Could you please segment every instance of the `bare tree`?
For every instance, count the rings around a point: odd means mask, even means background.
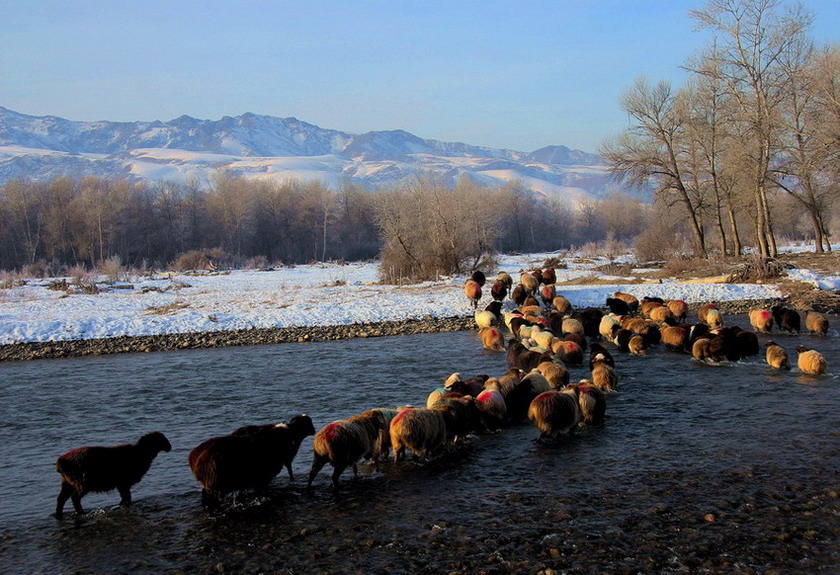
[[[660,82],[652,87],[645,78],[639,78],[621,99],[621,106],[633,123],[619,137],[604,142],[598,151],[606,160],[610,171],[617,179],[630,181],[634,185],[641,186],[652,180],[655,185],[655,193],[670,205],[678,204],[684,207],[684,214],[690,223],[698,254],[705,256],[706,250],[703,220],[704,197],[703,190],[692,186],[692,174],[685,170],[689,159],[685,129],[689,117],[684,94],[674,93],[669,82]]]

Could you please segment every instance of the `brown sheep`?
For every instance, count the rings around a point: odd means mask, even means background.
[[[507,297],[508,291],[508,286],[503,282],[499,280],[496,280],[491,287],[491,296],[494,301],[498,301],[502,302]]]
[[[556,295],[552,301],[552,307],[562,314],[567,314],[572,312],[573,308],[571,304],[567,298],[561,295]]]
[[[708,337],[697,338],[692,346],[692,357],[697,360],[704,361],[708,359],[712,359],[711,342]]]
[[[556,273],[554,268],[549,267],[542,270],[542,283],[546,285],[551,285],[555,284],[557,280]]]
[[[520,283],[521,283],[528,295],[536,293],[539,287],[539,281],[533,274],[526,272],[522,272],[520,276]]]
[[[372,409],[346,419],[335,421],[325,426],[315,434],[313,441],[314,457],[309,476],[307,487],[311,487],[315,477],[328,461],[333,467],[332,482],[334,491],[338,491],[340,476],[348,466],[352,466],[354,476],[358,475],[357,462],[361,459],[373,459],[377,454],[378,440],[381,430],[385,428],[385,416],[379,409]]]
[[[583,361],[583,348],[576,342],[568,340],[557,340],[552,345],[552,352],[555,354],[556,358],[561,360],[564,364],[571,365],[580,365]]]
[[[788,356],[784,349],[773,341],[769,341],[765,344],[766,352],[766,362],[772,367],[778,369],[790,369]]]
[[[682,300],[669,300],[666,305],[671,312],[674,318],[678,321],[685,321],[688,311],[688,306],[686,302]]]
[[[114,446],[88,446],[75,449],[59,457],[56,463],[56,469],[61,475],[61,489],[57,499],[55,516],[61,519],[66,501],[70,498],[77,514],[85,514],[80,500],[89,492],[106,492],[117,489],[121,497],[120,505],[131,505],[131,495],[130,488],[141,480],[150,467],[152,462],[161,451],[169,452],[172,446],[163,434],[157,431],[143,436],[134,444],[125,444]]]
[[[518,305],[523,305],[527,297],[527,291],[525,287],[520,283],[510,292],[510,299]]]
[[[593,384],[607,392],[616,391],[619,379],[617,373],[614,368],[607,364],[604,360],[596,356],[594,360],[594,364],[591,373],[591,380]]]
[[[656,322],[662,322],[667,319],[671,319],[675,316],[668,307],[664,306],[657,306],[650,310],[649,317],[652,320]]]
[[[481,286],[475,281],[471,279],[467,279],[465,283],[464,289],[464,293],[466,297],[470,300],[473,308],[477,309],[479,302],[482,296]]]
[[[545,377],[550,387],[555,390],[564,388],[569,382],[569,373],[567,368],[561,363],[554,361],[543,361],[537,366],[537,370]]]
[[[803,374],[816,375],[825,374],[827,371],[827,362],[823,355],[818,350],[808,350],[805,346],[800,344],[796,348],[798,359],[797,363],[800,370]]]
[[[478,331],[484,348],[492,351],[503,352],[505,351],[504,337],[499,329],[492,327],[483,327]]]
[[[630,339],[628,344],[628,348],[631,354],[639,356],[646,355],[647,343],[644,337],[635,333]]]
[[[496,431],[504,424],[507,418],[507,412],[505,400],[501,393],[496,389],[486,389],[476,396],[476,405],[483,415],[485,426],[491,431]]]
[[[806,328],[810,333],[823,336],[827,335],[829,327],[829,322],[825,315],[812,310],[806,311],[805,320]]]
[[[665,326],[661,331],[661,340],[667,349],[674,351],[685,351],[688,338],[688,331],[682,327],[678,326]]]
[[[758,308],[751,308],[748,313],[750,323],[757,333],[769,333],[772,331],[773,321],[773,317],[769,310]]]
[[[582,380],[577,384],[571,384],[566,388],[574,390],[577,397],[581,413],[581,423],[590,426],[603,424],[606,408],[606,397],[601,389],[588,380]]]
[[[448,439],[448,429],[452,427],[454,423],[451,412],[447,407],[407,409],[400,412],[391,422],[390,432],[394,463],[398,462],[406,449],[410,450],[415,457],[427,459],[435,452],[444,447]]]
[[[541,393],[533,399],[528,410],[528,419],[532,421],[540,432],[540,440],[554,441],[561,435],[571,434],[581,421],[580,408],[575,391],[562,391],[552,390]]]
[[[659,307],[663,307],[664,305],[663,303],[656,301],[643,301],[641,304],[641,312],[643,317],[649,318],[651,311]]]
[[[712,303],[708,303],[699,307],[697,312],[698,318],[700,322],[708,324],[707,317],[709,311],[714,310],[718,310],[717,306]]]
[[[565,317],[562,322],[562,331],[563,335],[573,333],[581,335],[585,335],[584,328],[582,322],[576,319],[569,317]]]
[[[509,292],[513,286],[513,279],[507,272],[501,271],[497,275],[497,281],[503,283],[506,287]]]

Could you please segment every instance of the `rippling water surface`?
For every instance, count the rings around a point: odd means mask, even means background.
[[[428,464],[384,464],[377,472],[369,468],[355,481],[347,470],[338,499],[332,496],[327,466],[310,492],[304,488],[311,459],[311,438],[305,439],[294,465],[295,482],[280,474],[266,498],[243,493],[227,512],[210,516],[200,506],[200,491],[185,461],[191,447],[244,424],[286,420],[296,413],[309,413],[317,427],[372,407],[425,404],[426,395],[451,373],[500,375],[506,368],[504,356],[483,351],[474,331],[311,344],[291,344],[0,364],[0,423],[0,570],[5,573],[316,572],[403,573],[473,572],[664,573],[681,572],[838,573],[840,434],[840,376],[812,377],[769,370],[761,356],[729,366],[707,366],[655,347],[645,359],[615,353],[621,390],[608,398],[607,423],[550,448],[535,444],[536,430],[526,422],[493,435],[480,435]],[[74,447],[131,442],[156,428],[168,435],[174,450],[158,455],[146,477],[133,489],[134,505],[117,509],[118,493],[89,494],[82,501],[90,513],[77,519],[68,501],[64,521],[51,518],[60,484],[54,459]],[[823,352],[834,374],[840,373],[840,338],[835,330],[831,338],[773,335],[795,361],[795,345],[801,341]],[[573,380],[585,377],[584,367],[571,368]]]

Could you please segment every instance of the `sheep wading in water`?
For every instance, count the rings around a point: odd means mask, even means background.
[[[80,501],[88,492],[106,492],[117,489],[121,496],[120,505],[130,505],[131,499],[130,488],[141,480],[150,467],[152,462],[161,451],[170,452],[171,444],[163,434],[156,431],[143,436],[134,444],[126,444],[114,446],[86,446],[71,451],[59,457],[56,463],[56,469],[61,475],[62,482],[57,501],[55,516],[60,519],[63,515],[63,508],[69,497],[78,514],[85,514]]]

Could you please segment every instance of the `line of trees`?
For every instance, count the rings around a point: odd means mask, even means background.
[[[656,201],[671,209],[666,213],[677,214],[692,234],[695,252],[706,258],[716,244],[718,253],[739,255],[750,231],[762,257],[777,256],[776,225],[793,203],[793,211],[809,215],[817,252],[830,251],[829,228],[840,203],[840,49],[836,46],[816,47],[807,33],[814,17],[799,4],[786,6],[779,0],[711,0],[704,9],[690,12],[699,29],[711,31],[713,38],[704,51],[687,62],[690,79],[678,90],[665,81],[653,84],[641,77],[625,93],[620,103],[630,120],[630,126],[618,136],[604,142],[599,150],[617,178],[636,184],[654,183]]]
[[[318,182],[256,180],[220,173],[215,175],[208,190],[193,182],[183,185],[171,183],[133,183],[90,176],[77,180],[62,177],[46,183],[17,181],[0,186],[0,270],[20,270],[35,263],[46,272],[57,273],[69,267],[94,268],[115,259],[127,267],[163,269],[187,252],[204,251],[229,260],[217,263],[232,266],[338,260],[364,260],[382,256],[392,271],[383,278],[391,282],[461,272],[481,264],[481,258],[496,251],[527,252],[554,250],[604,239],[630,240],[646,226],[649,210],[640,200],[614,193],[602,200],[583,201],[578,207],[533,193],[516,181],[502,188],[480,187],[465,177],[448,186],[431,174],[419,175],[390,190],[368,191],[348,182],[333,190]]]

